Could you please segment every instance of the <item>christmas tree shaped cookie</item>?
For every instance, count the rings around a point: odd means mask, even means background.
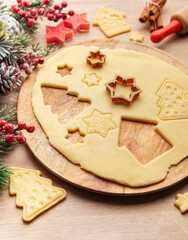
[[[40,171],[17,168],[12,168],[13,174],[10,181],[10,195],[16,195],[16,205],[19,207],[23,207],[23,220],[30,221],[43,212],[65,198],[66,196],[66,190],[52,186],[52,180],[40,177],[41,173]]]

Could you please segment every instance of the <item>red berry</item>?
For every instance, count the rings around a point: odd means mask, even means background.
[[[27,63],[23,63],[21,66],[22,69],[25,70],[29,68],[29,64]]]
[[[26,127],[26,131],[29,133],[33,133],[35,130],[35,126],[31,124],[27,124]]]
[[[38,18],[37,14],[35,17],[34,15],[34,17],[35,22]]]
[[[52,7],[56,10],[60,9],[60,6],[56,4]]]
[[[6,123],[4,127],[4,129],[6,132],[7,133],[12,133],[14,129],[14,125],[10,123]]]
[[[35,9],[31,9],[30,12],[31,16],[36,16],[37,12],[37,10]]]
[[[36,58],[37,54],[36,52],[32,52],[30,53],[29,54],[29,55],[31,59]]]
[[[17,0],[17,3],[19,3],[23,0]]]
[[[12,5],[11,8],[14,13],[18,13],[20,9],[19,8],[17,5]]]
[[[42,58],[37,59],[39,60],[39,64],[43,64],[44,63],[44,59]]]
[[[25,17],[26,15],[25,11],[21,10],[20,9],[19,13],[18,13],[21,18]]]
[[[14,135],[12,134],[7,134],[5,137],[6,142],[9,144],[13,143],[14,141]]]
[[[54,19],[54,15],[49,13],[47,15],[48,20],[51,21]]]
[[[73,10],[69,10],[68,14],[71,16],[73,16],[74,15],[74,11]]]
[[[35,58],[33,59],[32,60],[32,65],[37,66],[39,62],[40,61],[36,58]]]
[[[20,144],[24,144],[26,142],[26,138],[21,134],[18,134],[16,137],[17,142]]]
[[[26,127],[26,123],[21,121],[21,122],[18,123],[18,129],[21,130],[25,129]]]
[[[0,132],[0,139],[3,135],[2,132]]]
[[[22,2],[23,6],[23,7],[28,8],[30,6],[30,2],[26,0],[25,0]]]
[[[38,10],[38,14],[41,15],[45,14],[44,13],[44,9],[43,8],[39,8]]]
[[[4,120],[0,120],[0,128],[4,127],[7,123],[8,122]]]
[[[55,10],[52,8],[51,7],[48,11],[48,13],[53,14],[55,13]]]
[[[30,17],[27,21],[27,25],[28,27],[32,27],[35,23],[35,20],[31,18]]]
[[[45,5],[49,5],[50,4],[50,0],[44,0],[41,2]]]
[[[55,22],[58,22],[59,19],[55,18],[54,19],[53,21]]]
[[[68,7],[67,6],[67,2],[62,2],[61,4],[62,8]]]
[[[25,70],[26,75],[31,75],[32,71],[32,70],[33,69],[29,68]]]
[[[62,13],[62,19],[64,19],[64,21],[67,17],[68,16],[64,13]]]
[[[62,15],[61,13],[56,13],[55,16],[55,18],[60,19],[61,19]]]

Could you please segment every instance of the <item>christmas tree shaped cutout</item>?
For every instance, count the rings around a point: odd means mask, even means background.
[[[30,221],[40,214],[48,209],[62,200],[66,197],[66,192],[64,189],[55,187],[52,186],[52,180],[40,177],[41,172],[36,170],[31,170],[19,168],[12,168],[13,175],[11,176],[10,185],[10,195],[16,195],[16,206],[23,207],[23,221]]]

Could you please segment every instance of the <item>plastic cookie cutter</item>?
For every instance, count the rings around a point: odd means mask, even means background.
[[[110,93],[111,98],[113,103],[122,103],[127,105],[134,101],[139,95],[142,91],[137,85],[136,82],[135,78],[125,78],[119,75],[116,75],[112,81],[108,82],[105,84],[106,88]],[[116,85],[119,84],[126,87],[129,86],[131,86],[131,91],[129,96],[127,97],[123,96],[125,95],[120,95],[116,94]]]
[[[95,52],[90,52],[90,54],[86,59],[87,63],[93,67],[94,68],[101,68],[103,65],[106,59],[106,55],[102,54],[101,51],[97,51]]]

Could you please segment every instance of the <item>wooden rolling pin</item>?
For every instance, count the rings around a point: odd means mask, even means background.
[[[188,7],[186,7],[178,12],[172,16],[170,24],[169,24],[165,27],[158,30],[153,31],[150,36],[151,41],[155,43],[157,43],[159,42],[167,36],[173,33],[184,34],[188,32]]]

